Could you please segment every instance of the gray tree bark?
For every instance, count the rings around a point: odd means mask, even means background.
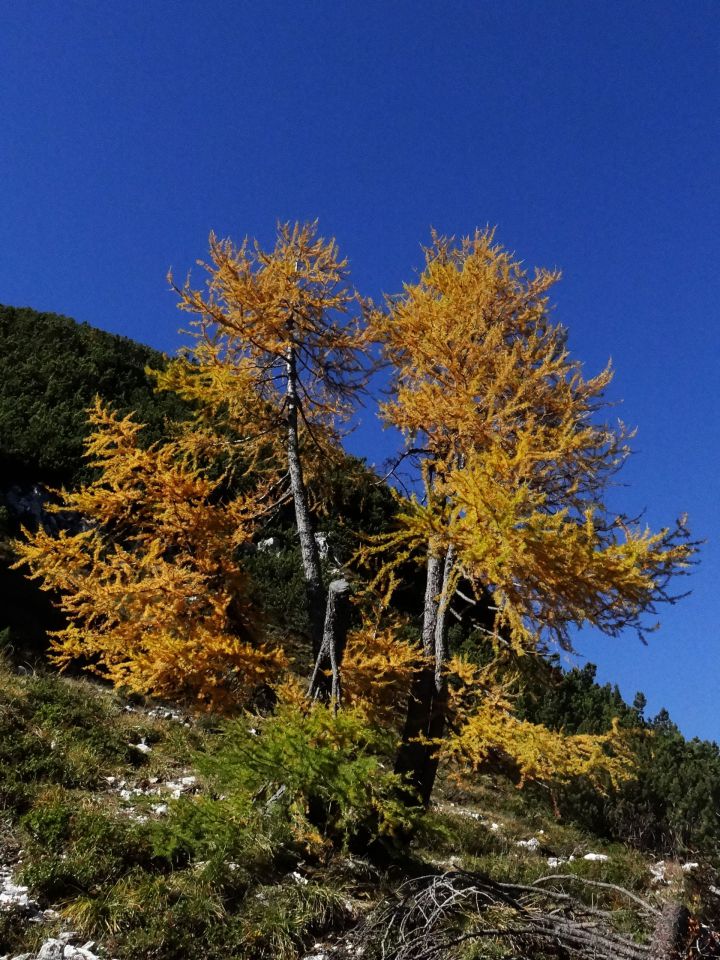
[[[447,616],[449,604],[452,598],[450,585],[453,577],[455,564],[455,551],[452,545],[448,548],[445,558],[442,584],[436,617],[434,640],[434,686],[427,735],[429,740],[436,743],[444,736],[447,718],[448,698],[448,684],[445,670],[449,655],[447,637]],[[425,806],[429,804],[437,773],[438,761],[437,748],[429,747],[421,779],[420,794]]]
[[[329,586],[322,642],[316,661],[308,692],[312,698],[332,702],[337,710],[342,698],[341,665],[347,638],[350,616],[350,584],[344,579],[331,581]]]
[[[312,517],[309,510],[307,490],[304,479],[299,449],[298,428],[298,418],[300,402],[298,391],[298,379],[295,347],[290,347],[287,352],[286,367],[287,452],[289,473],[304,572],[313,652],[313,659],[318,657],[322,642],[326,598],[323,586],[320,558]]]
[[[684,955],[688,933],[688,927],[690,915],[686,907],[677,903],[670,902],[663,905],[662,914],[654,929],[650,947],[650,954],[651,960],[675,960]]]

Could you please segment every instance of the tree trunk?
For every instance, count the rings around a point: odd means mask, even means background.
[[[299,451],[298,428],[298,416],[300,401],[298,393],[298,382],[295,347],[288,347],[286,363],[287,380],[286,393],[287,423],[287,447],[288,465],[304,572],[311,634],[313,658],[317,660],[322,643],[326,597],[323,585],[320,559],[313,523],[308,504],[308,499]]]
[[[309,689],[309,695],[314,699],[332,702],[337,710],[342,697],[341,675],[340,668],[345,647],[350,619],[349,584],[345,579],[331,581],[329,588],[322,643],[315,665]]]
[[[444,728],[445,715],[447,692],[442,670],[445,661],[446,633],[446,602],[443,595],[448,574],[448,558],[434,553],[431,548],[428,556],[423,621],[423,654],[426,662],[416,676],[410,692],[405,726],[395,766],[395,772],[404,776],[409,787],[408,800],[416,803],[418,799],[427,806],[438,765],[433,763],[432,746],[421,741],[430,737],[432,727],[437,727],[440,719]]]
[[[449,657],[447,638],[447,617],[448,607],[451,600],[450,586],[455,563],[455,551],[451,544],[447,551],[444,564],[442,588],[436,618],[434,640],[434,675],[433,694],[427,735],[429,740],[436,745],[444,736],[447,717],[448,699],[448,682],[445,668]],[[428,750],[428,754],[420,780],[420,795],[424,806],[428,807],[436,778],[439,760],[437,747],[430,746]]]
[[[670,902],[663,905],[662,914],[654,929],[650,946],[652,960],[676,960],[685,954],[686,942],[688,938],[688,927],[690,915],[686,907],[677,903]]]

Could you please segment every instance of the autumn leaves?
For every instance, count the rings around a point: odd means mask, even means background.
[[[260,687],[274,685],[288,663],[281,645],[264,645],[261,620],[250,599],[241,550],[261,538],[265,518],[292,500],[307,592],[313,659],[332,665],[339,692],[348,618],[330,619],[328,581],[318,551],[316,522],[327,458],[342,459],[338,437],[374,365],[381,363],[390,373],[390,392],[379,413],[405,437],[404,464],[415,472],[414,493],[399,500],[395,528],[360,545],[348,576],[363,600],[364,619],[347,646],[348,694],[400,734],[398,769],[426,801],[432,789],[440,744],[448,755],[475,765],[503,753],[525,778],[607,765],[613,740],[563,744],[514,719],[503,665],[510,656],[538,655],[550,641],[569,645],[573,628],[589,623],[610,634],[643,626],[643,614],[669,598],[668,582],[690,562],[694,549],[682,525],[653,533],[607,513],[606,484],[628,455],[628,432],[599,420],[610,369],[587,381],[567,350],[564,330],[551,322],[548,295],[559,275],[541,270],[530,276],[487,230],[459,243],[434,235],[418,280],[379,307],[364,301],[349,285],[346,260],[310,225],[281,225],[274,249],[211,237],[206,287],[176,286],[180,308],[192,316],[194,343],[163,371],[153,373],[159,389],[174,391],[191,404],[195,415],[183,424],[168,425],[167,443],[147,449],[141,442],[140,425],[97,404],[90,414],[93,431],[86,450],[96,471],[94,480],[78,491],[62,493],[59,508],[84,517],[84,529],[55,538],[39,529],[17,545],[22,564],[58,595],[69,625],[54,638],[55,657],[62,663],[80,658],[118,683],[164,695],[188,695],[214,707],[241,703]],[[459,592],[475,607],[499,669],[468,670],[448,647],[448,622]],[[415,614],[423,646],[404,638],[391,611],[393,589],[411,559],[420,562],[428,578],[424,609]],[[621,749],[608,774],[619,777],[626,767]],[[294,666],[309,676],[313,662]]]

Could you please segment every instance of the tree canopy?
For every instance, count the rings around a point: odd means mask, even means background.
[[[63,493],[59,507],[84,519],[78,534],[29,533],[16,549],[45,588],[58,591],[71,624],[55,638],[60,662],[83,657],[116,681],[156,692],[190,694],[213,706],[246,703],[260,688],[275,684],[277,697],[288,696],[289,684],[277,684],[287,656],[281,632],[273,649],[262,643],[263,620],[248,588],[247,570],[270,521],[292,500],[303,571],[312,656],[294,664],[296,674],[313,676],[310,695],[332,697],[336,711],[347,701],[395,731],[398,746],[395,775],[408,803],[428,803],[442,758],[462,773],[500,760],[515,770],[517,781],[588,778],[616,784],[630,775],[633,762],[625,728],[570,733],[537,723],[518,711],[522,680],[512,663],[541,658],[554,642],[569,647],[573,629],[588,623],[613,636],[626,628],[645,629],[644,616],[672,597],[668,583],[691,563],[695,549],[683,521],[655,533],[609,511],[607,485],[629,453],[629,432],[600,420],[610,369],[587,380],[567,349],[565,330],[551,320],[548,293],[559,275],[539,269],[532,277],[486,230],[460,242],[435,236],[419,279],[382,307],[350,313],[356,301],[334,241],[323,240],[312,225],[280,226],[274,250],[210,238],[207,292],[177,287],[181,308],[195,315],[195,344],[155,377],[159,388],[191,404],[195,414],[150,448],[140,445],[140,422],[94,404],[87,450],[95,477],[77,490]],[[416,464],[420,490],[409,498],[398,494],[394,527],[364,541],[357,554],[371,574],[329,556],[323,570],[317,534],[328,460],[340,462],[339,427],[364,379],[371,342],[379,346],[392,373],[391,390],[380,414],[406,435],[404,458]],[[472,664],[451,648],[448,620],[464,606],[490,644],[487,662]],[[426,567],[423,609],[393,610],[391,596],[412,562]],[[351,584],[360,601],[352,611],[346,606]]]
[[[406,435],[406,454],[417,462],[423,493],[411,496],[400,508],[397,529],[380,537],[365,552],[386,560],[375,580],[394,589],[397,566],[415,554],[426,559],[426,588],[422,635],[427,667],[419,673],[408,713],[398,767],[428,801],[434,781],[438,746],[444,740],[451,707],[449,689],[448,610],[462,581],[471,593],[470,602],[490,613],[486,628],[500,661],[504,656],[541,653],[553,642],[569,648],[572,629],[588,623],[613,636],[629,626],[643,632],[643,616],[671,597],[668,582],[686,569],[695,551],[683,520],[655,534],[623,516],[613,516],[606,503],[608,482],[629,454],[627,429],[598,420],[611,369],[585,380],[580,363],[568,354],[565,330],[551,321],[548,293],[559,274],[537,269],[532,277],[494,239],[492,231],[479,231],[459,242],[435,235],[419,279],[371,315],[371,336],[381,347],[393,373],[390,399],[381,406],[382,417]],[[456,747],[477,759],[504,748],[525,767],[534,732],[510,721],[504,696],[496,695],[496,708],[487,713],[488,697],[453,730]],[[557,753],[569,762],[575,740]],[[492,725],[496,732],[481,748]],[[552,751],[547,741],[540,752]]]
[[[359,298],[347,285],[347,261],[340,256],[336,242],[317,236],[317,224],[280,224],[272,252],[246,240],[240,246],[210,235],[210,264],[203,264],[208,275],[205,292],[192,288],[189,278],[181,289],[169,278],[180,299],[179,308],[194,315],[195,348],[157,379],[161,388],[174,390],[198,403],[201,418],[220,418],[257,470],[269,456],[273,469],[280,455],[285,463],[294,509],[308,596],[309,616],[315,657],[321,653],[326,597],[323,585],[320,557],[307,486],[307,473],[322,474],[328,460],[337,459],[337,426],[352,411],[352,402],[365,379],[364,331],[356,318],[347,316]]]
[[[97,478],[73,492],[62,491],[52,510],[83,517],[81,530],[52,535],[40,528],[17,546],[23,563],[47,588],[58,592],[68,625],[53,635],[53,658],[61,667],[78,658],[119,686],[160,696],[183,695],[218,708],[230,698],[239,703],[280,673],[286,662],[282,653],[257,640],[258,615],[248,600],[249,580],[235,561],[234,553],[252,540],[262,508],[262,490],[239,495],[221,504],[214,502],[215,484],[181,459],[174,443],[144,448],[138,442],[143,425],[110,411],[98,399],[89,415],[92,431],[85,445],[89,462]]]

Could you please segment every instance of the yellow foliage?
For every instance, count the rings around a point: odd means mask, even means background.
[[[579,777],[588,778],[597,788],[616,787],[623,781],[633,777],[635,769],[634,755],[630,736],[615,724],[607,734],[566,734],[517,718],[504,702],[488,696],[460,728],[444,740],[441,746],[441,756],[460,770],[461,777],[487,766],[491,761],[509,763],[517,770],[520,787],[530,780],[547,784],[564,783]]]
[[[423,643],[435,660],[417,691],[411,739],[426,746],[407,761],[415,782],[427,798],[428,748],[466,768],[476,769],[497,758],[514,766],[520,780],[559,781],[582,775],[614,782],[631,774],[631,753],[624,733],[615,728],[605,736],[568,736],[523,721],[514,714],[508,685],[497,681],[495,662],[483,670],[458,662],[447,664],[446,614],[460,584],[482,612],[479,621],[495,645],[495,656],[541,653],[551,641],[570,647],[571,629],[589,624],[613,636],[628,627],[644,632],[643,616],[669,596],[669,579],[687,569],[695,551],[683,521],[656,534],[610,512],[606,504],[607,484],[629,454],[630,434],[621,422],[612,426],[597,419],[612,375],[610,367],[586,380],[579,362],[569,356],[564,328],[550,321],[549,293],[560,273],[538,269],[531,277],[511,254],[495,243],[492,231],[480,231],[459,243],[434,235],[420,279],[370,315],[371,335],[394,371],[389,400],[380,408],[385,421],[405,434],[407,458],[418,466],[422,493],[400,498],[395,529],[370,540],[358,553],[376,572],[369,589],[382,589],[386,602],[406,561],[431,559],[428,584],[437,585],[438,562],[442,564],[441,587],[426,594]]]
[[[481,455],[471,452],[463,468],[452,473],[444,487],[454,508],[446,529],[461,561],[463,574],[475,584],[489,587],[497,610],[496,629],[511,639],[518,650],[531,648],[544,639],[570,647],[569,626],[589,624],[613,636],[626,627],[640,628],[640,615],[653,609],[654,603],[664,597],[667,580],[687,566],[692,553],[682,521],[677,527],[655,533],[618,519],[607,519],[602,503],[588,500],[582,515],[567,507],[554,507],[546,490],[527,475],[527,452],[531,442],[522,435],[512,456],[495,443]]]
[[[449,683],[449,734],[436,745],[442,759],[449,763],[459,777],[493,766],[511,767],[515,771],[519,787],[530,781],[552,784],[563,783],[578,777],[587,777],[600,791],[633,777],[635,768],[634,731],[622,730],[614,720],[611,730],[604,734],[568,734],[520,719],[514,713],[512,676],[499,681],[496,663],[481,667],[455,656],[446,667]]]
[[[437,469],[451,464],[464,449],[481,449],[494,437],[512,443],[515,428],[533,418],[538,428],[556,433],[555,423],[572,419],[575,425],[593,406],[611,377],[609,369],[585,383],[579,363],[571,360],[565,347],[565,331],[548,320],[548,291],[559,278],[559,273],[540,270],[531,279],[510,254],[494,243],[492,232],[485,230],[455,246],[451,240],[435,236],[433,246],[426,251],[426,267],[417,284],[406,286],[402,297],[389,300],[387,311],[372,314],[372,328],[396,371],[395,395],[384,407],[385,418],[428,449]],[[597,443],[617,444],[616,438],[602,429],[589,427]]]
[[[260,396],[255,383],[256,369],[247,359],[235,358],[230,363],[220,345],[198,338],[192,350],[171,361],[163,370],[147,369],[147,373],[156,381],[156,390],[173,392],[188,402],[193,410],[193,421],[183,424],[177,436],[177,444],[193,463],[224,463],[228,472],[244,475],[274,474],[282,456],[276,425],[280,416],[278,397]]]
[[[300,430],[312,433],[312,443],[306,435],[307,453],[311,456],[313,446],[327,447],[323,454],[334,453],[335,423],[349,413],[348,401],[364,378],[366,337],[360,323],[349,314],[360,298],[347,285],[347,261],[340,256],[336,242],[317,236],[317,223],[279,225],[276,244],[270,252],[246,240],[238,246],[210,234],[210,263],[201,263],[208,275],[206,291],[192,288],[189,278],[181,288],[173,285],[180,297],[179,308],[193,315],[194,348],[164,373],[156,374],[159,386],[199,402],[204,415],[225,412],[225,421],[237,435],[249,426],[247,442],[265,439],[281,424],[285,403],[283,391],[290,362],[298,379],[303,420]]]
[[[689,542],[684,522],[655,533],[609,514],[605,501],[608,480],[627,458],[629,434],[621,423],[614,427],[596,421],[611,374],[610,368],[585,381],[579,363],[568,355],[564,328],[550,323],[547,293],[560,274],[539,270],[531,278],[487,230],[457,244],[435,236],[421,279],[372,317],[372,332],[396,370],[392,399],[382,407],[386,421],[405,432],[409,444],[422,455],[423,501],[414,497],[402,504],[396,530],[363,548],[365,557],[383,555],[385,562],[377,579],[391,585],[398,565],[429,546],[439,555],[453,545],[456,575],[473,583],[479,596],[489,596],[496,611],[494,634],[512,642],[517,651],[532,650],[547,639],[569,647],[569,628],[590,624],[613,636],[628,626],[642,631],[641,616],[667,597],[669,578],[687,568],[696,547]]]
[[[569,647],[571,629],[588,623],[613,636],[629,626],[642,631],[642,616],[668,596],[667,583],[691,562],[694,551],[683,522],[656,533],[610,514],[605,501],[608,482],[629,454],[627,429],[598,421],[611,368],[588,380],[568,353],[564,328],[550,322],[549,292],[560,276],[556,271],[527,272],[486,230],[458,243],[435,235],[419,280],[369,314],[368,334],[351,315],[359,300],[346,283],[347,265],[334,243],[317,236],[316,224],[281,225],[272,251],[211,236],[207,288],[177,287],[181,309],[193,315],[194,347],[154,375],[159,389],[175,391],[195,408],[194,422],[163,446],[142,447],[141,425],[96,403],[86,452],[99,477],[74,493],[61,492],[57,509],[84,518],[82,530],[53,537],[41,530],[16,545],[22,565],[58,596],[69,625],[53,637],[54,660],[62,666],[79,658],[115,683],[162,696],[187,696],[214,707],[240,702],[265,683],[276,684],[281,703],[312,709],[295,681],[281,680],[286,663],[282,652],[256,640],[257,619],[237,557],[296,463],[296,507],[303,474],[321,495],[328,458],[337,452],[337,423],[349,414],[351,398],[364,378],[367,345],[378,342],[394,371],[391,397],[381,408],[385,421],[405,434],[409,454],[419,459],[423,494],[399,499],[396,528],[366,544],[359,554],[380,567],[368,590],[382,585],[386,602],[405,561],[430,555],[444,577],[439,597],[426,596],[425,652],[403,639],[399,622],[366,622],[349,635],[342,666],[344,694],[369,719],[395,725],[407,702],[430,706],[415,740],[432,747],[447,761],[473,771],[497,760],[515,767],[519,781],[563,781],[579,775],[614,784],[633,773],[628,734],[615,727],[605,736],[569,736],[527,723],[514,715],[510,681],[498,682],[497,663],[481,668],[458,659],[447,663],[445,614],[461,579],[490,610],[496,651],[536,654],[551,640]],[[203,469],[220,458],[225,477],[242,470],[244,492],[225,504]],[[300,444],[302,457],[285,449],[289,437]],[[447,710],[444,737],[432,733]]]
[[[215,501],[216,486],[181,458],[175,444],[143,448],[138,441],[142,427],[131,416],[120,417],[97,400],[89,415],[93,431],[86,444],[90,464],[98,470],[97,479],[75,492],[60,491],[56,511],[81,517],[83,530],[51,536],[42,528],[14,544],[23,564],[45,589],[57,593],[69,626],[53,635],[53,659],[62,667],[79,658],[117,685],[160,696],[184,696],[214,707],[243,700],[260,686],[273,681],[286,664],[282,652],[255,641],[256,615],[248,599],[246,578],[234,559],[237,549],[250,542],[262,507],[262,489],[222,504]]]
[[[397,722],[406,704],[413,678],[422,661],[421,653],[415,646],[398,636],[399,622],[380,625],[375,622],[365,621],[361,627],[350,632],[343,660],[343,694],[351,704],[364,706],[369,717],[378,722]]]

